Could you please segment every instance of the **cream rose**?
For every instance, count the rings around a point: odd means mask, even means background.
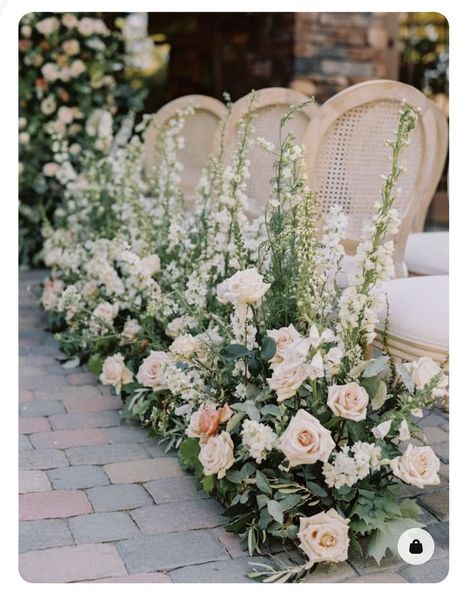
[[[441,369],[430,357],[422,357],[409,363],[405,363],[405,367],[409,372],[417,389],[421,389],[431,381],[436,376],[443,372]],[[448,384],[448,377],[443,374],[439,382],[433,392],[435,396],[441,397],[446,395],[446,388]]]
[[[361,421],[365,419],[367,414],[367,409],[369,398],[367,391],[355,382],[344,385],[333,385],[328,388],[328,398],[327,403],[332,412],[337,416],[354,421]]]
[[[270,388],[276,392],[277,396],[277,401],[281,402],[295,395],[298,389],[311,373],[311,366],[303,362],[301,358],[292,354],[287,354],[285,359],[276,367],[271,378],[267,378],[267,382]]]
[[[101,303],[94,309],[93,314],[94,318],[99,320],[100,323],[112,324],[114,320],[118,314],[119,308],[117,304],[112,304],[105,301]]]
[[[270,361],[272,370],[273,369],[282,362],[284,357],[284,351],[290,347],[293,343],[301,338],[301,336],[292,323],[290,326],[277,329],[269,330],[267,331],[267,335],[272,338],[273,338],[276,344],[276,352]]]
[[[36,28],[42,35],[48,36],[57,31],[60,25],[59,20],[55,17],[48,17],[36,23]]]
[[[127,320],[123,328],[122,332],[122,336],[128,339],[135,338],[140,332],[142,328],[136,319],[130,319],[132,320]]]
[[[347,560],[348,556],[349,538],[349,519],[345,519],[337,513],[335,509],[331,509],[328,511],[317,514],[308,518],[300,518],[300,526],[298,537],[301,543],[301,548],[307,556],[310,562],[341,562]]]
[[[114,387],[117,393],[119,393],[123,385],[133,382],[133,373],[125,366],[123,354],[118,353],[108,357],[104,361],[101,374],[99,380],[105,385],[110,385]]]
[[[440,466],[440,462],[431,447],[427,446],[419,447],[415,447],[411,444],[409,444],[404,454],[393,459],[390,463],[393,474],[407,483],[423,489],[426,485],[437,485],[441,483],[438,474]]]
[[[264,283],[262,277],[255,268],[250,268],[246,270],[237,272],[232,276],[217,286],[217,298],[222,303],[230,303],[235,306],[242,305],[259,305],[263,297],[270,287],[270,284]]]
[[[222,479],[225,475],[226,471],[234,464],[235,460],[233,451],[234,447],[231,437],[228,432],[224,431],[217,435],[209,438],[209,440],[201,445],[200,453],[198,458],[204,469],[204,475],[210,475],[217,474],[217,479]]]
[[[181,334],[185,332],[188,328],[192,328],[197,324],[197,320],[193,318],[184,316],[180,316],[172,320],[167,326],[165,331],[168,336],[172,338],[177,338]]]
[[[141,259],[141,263],[143,267],[147,270],[150,275],[152,276],[159,272],[161,268],[161,264],[159,256],[155,254],[151,254]]]
[[[317,419],[305,411],[300,409],[291,420],[287,428],[280,439],[280,449],[288,459],[290,467],[306,464],[313,464],[318,461],[327,462],[331,452],[335,446],[335,443],[331,436],[330,430],[325,429]]]
[[[80,50],[80,46],[78,41],[75,39],[70,39],[63,42],[63,49],[65,53],[69,56],[72,56],[78,54]]]
[[[162,351],[151,351],[149,356],[145,359],[140,366],[136,376],[137,380],[142,386],[152,388],[155,392],[167,388],[164,373],[167,365],[171,360],[169,355]]]
[[[177,337],[172,343],[169,348],[170,352],[179,356],[186,358],[190,358],[198,349],[200,345],[200,341],[192,336],[193,335],[185,334]]]

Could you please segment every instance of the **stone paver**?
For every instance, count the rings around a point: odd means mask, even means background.
[[[117,545],[119,552],[122,556],[129,572],[133,573],[171,570],[182,566],[220,560],[228,560],[228,555],[225,549],[213,535],[207,531],[200,530],[187,532],[163,534],[152,536],[143,536],[119,542]]]
[[[90,580],[100,578],[126,575],[127,571],[114,545],[98,545],[85,545],[47,549],[39,551],[31,551],[20,555],[19,564],[19,570],[23,579],[30,582],[54,582],[59,583]]]
[[[20,376],[19,414],[20,572],[24,579],[33,582],[165,583],[172,582],[249,582],[247,575],[252,563],[268,559],[248,555],[238,536],[225,531],[221,505],[197,489],[194,478],[180,469],[175,451],[165,452],[165,446],[149,435],[149,431],[120,420],[120,401],[111,388],[98,383],[85,366],[66,370],[56,358],[61,356],[57,341],[44,331],[47,317],[37,309],[35,297],[26,289],[45,277],[47,272],[22,272],[20,279]],[[422,519],[437,545],[433,559],[423,566],[411,567],[391,556],[383,559],[380,567],[369,560],[354,559],[335,566],[321,566],[305,580],[310,583],[371,582],[437,582],[447,574],[449,541],[447,484],[449,473],[448,428],[450,416],[438,409],[421,420],[425,434],[442,461],[440,472],[441,484],[424,490],[402,485],[402,495],[417,496],[423,507]],[[273,553],[284,560],[286,556],[279,541]]]
[[[20,552],[31,551],[55,547],[65,546],[74,544],[74,539],[65,521],[60,519],[49,519],[47,520],[41,520],[21,521],[19,535],[19,548]]]
[[[109,485],[105,487],[94,487],[86,492],[95,512],[104,512],[120,510],[129,510],[138,508],[152,504],[153,500],[144,488],[139,485],[133,484],[121,484],[117,485]]]
[[[74,430],[41,432],[32,434],[29,439],[35,448],[56,448],[63,449],[83,446],[100,445],[108,444],[108,438],[103,429],[78,429]]]
[[[34,520],[52,518],[63,518],[91,512],[92,508],[84,492],[73,490],[69,491],[58,490],[56,491],[44,491],[36,493],[29,493],[21,495],[19,499],[20,511],[20,520]]]
[[[109,541],[115,541],[132,537],[139,534],[139,530],[127,513],[123,512],[108,512],[104,513],[94,513],[75,517],[69,519],[69,526],[77,543],[97,543]]]
[[[199,529],[208,528],[222,524],[223,520],[221,514],[222,508],[213,500],[198,500],[194,499],[180,502],[163,504],[154,506],[148,506],[135,510],[131,513],[133,518],[144,534],[153,534],[164,533],[194,529]]]
[[[51,482],[54,489],[84,489],[102,486],[109,484],[109,480],[102,467],[96,466],[87,465],[83,466],[72,466],[49,470],[48,477]]]
[[[115,444],[99,446],[88,446],[72,448],[66,450],[66,455],[69,461],[72,465],[83,464],[96,464],[103,465],[118,462],[133,461],[147,457],[147,453],[140,444],[132,443]]]
[[[176,459],[170,458],[153,459],[145,460],[138,460],[131,462],[122,462],[106,465],[104,468],[112,483],[129,483],[150,481],[156,479],[168,478],[185,474],[180,467]]]
[[[43,491],[47,491],[51,489],[51,484],[45,472],[40,470],[19,470],[19,494]]]

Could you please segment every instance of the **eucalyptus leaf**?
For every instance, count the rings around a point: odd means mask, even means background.
[[[272,489],[268,480],[265,474],[260,471],[256,470],[256,484],[259,489],[265,494],[270,495],[272,494]]]
[[[413,380],[409,372],[403,364],[399,363],[395,365],[395,367],[397,372],[401,379],[403,383],[410,393],[414,392],[415,388]]]
[[[281,524],[283,524],[284,516],[283,517],[283,512],[281,508],[280,503],[275,500],[269,500],[267,504],[267,509],[269,513],[275,521]]]
[[[387,397],[387,386],[383,380],[379,380],[379,383],[376,391],[371,400],[371,405],[374,410],[376,410],[382,407]]]
[[[390,360],[388,356],[383,356],[372,360],[364,367],[363,377],[372,377],[376,376],[387,368]]]
[[[268,336],[264,336],[262,340],[262,348],[260,354],[263,361],[268,362],[272,359],[276,352],[276,343],[274,339]]]
[[[235,360],[241,358],[245,356],[250,356],[254,354],[244,346],[240,344],[230,344],[224,347],[223,347],[220,353],[222,357],[228,360]]]

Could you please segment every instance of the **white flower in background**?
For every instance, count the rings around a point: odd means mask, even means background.
[[[93,318],[91,322],[91,326],[93,329],[97,329],[101,328],[104,324],[110,327],[117,316],[119,311],[119,307],[117,304],[113,304],[106,301],[99,304],[93,311]]]
[[[365,419],[367,414],[367,409],[369,398],[367,391],[355,382],[343,385],[333,385],[328,388],[328,398],[327,403],[332,412],[337,416],[354,421],[361,421]]]
[[[133,373],[125,366],[124,357],[119,353],[115,354],[115,355],[107,357],[104,361],[101,374],[99,380],[105,385],[110,385],[114,387],[117,393],[120,393],[122,386],[131,383],[133,380]]]
[[[66,55],[71,56],[78,54],[80,51],[80,46],[79,42],[75,39],[69,39],[63,42],[63,49]]]
[[[210,475],[217,474],[218,479],[224,478],[227,470],[232,467],[235,461],[233,450],[234,446],[232,439],[228,432],[224,431],[217,435],[209,438],[207,442],[201,445],[200,453],[198,458],[203,467],[204,475]]]
[[[45,36],[49,36],[56,32],[60,28],[60,24],[59,20],[55,17],[48,17],[36,23],[36,28],[38,32]]]
[[[42,101],[40,106],[42,111],[45,115],[49,115],[53,113],[56,109],[56,102],[53,96],[49,95],[48,97],[43,100]]]
[[[43,288],[43,292],[41,298],[41,302],[43,306],[46,311],[53,311],[57,306],[58,300],[64,288],[64,284],[62,280],[58,279],[47,279],[44,283]]]
[[[400,425],[398,437],[399,441],[406,441],[410,439],[411,437],[408,424],[406,420],[407,419],[403,419]]]
[[[441,368],[429,357],[422,357],[409,363],[404,364],[406,368],[409,372],[417,389],[422,389],[436,376],[441,374],[442,372]],[[447,393],[448,377],[443,373],[439,382],[433,391],[433,395],[437,397],[444,397]]]
[[[171,361],[170,355],[162,351],[151,351],[149,356],[144,359],[138,370],[136,378],[139,383],[145,387],[149,387],[156,391],[166,389],[167,386],[164,374],[167,366]]]
[[[32,33],[32,29],[31,26],[27,25],[23,25],[21,28],[21,35],[25,38],[30,38]]]
[[[391,420],[388,420],[381,423],[374,427],[371,431],[372,433],[376,439],[383,439],[387,434],[390,430],[392,422]]]
[[[84,285],[82,289],[82,293],[85,299],[88,300],[95,298],[98,292],[98,287],[95,281],[91,280],[88,280]]]
[[[313,381],[319,378],[321,378],[325,375],[323,362],[323,358],[320,352],[318,351],[311,360],[309,367],[309,373],[308,377]]]
[[[30,141],[30,134],[26,131],[21,131],[19,135],[19,143],[24,145],[29,143]]]
[[[223,407],[216,408],[213,404],[206,403],[201,405],[198,410],[191,415],[189,425],[186,431],[186,436],[200,438],[201,442],[205,442],[211,437],[217,433],[219,425],[228,421],[232,415],[233,411],[226,403]]]
[[[393,459],[390,464],[393,474],[407,483],[415,486],[421,489],[428,485],[437,485],[441,483],[438,474],[440,466],[440,462],[431,447],[427,446],[421,447],[415,447],[411,444],[409,444],[404,454]]]
[[[27,125],[27,121],[25,117],[20,117],[19,120],[19,129],[24,129]]]
[[[188,359],[197,351],[200,345],[200,340],[188,334],[186,334],[177,337],[171,344],[169,348],[170,352],[178,356]]]
[[[124,325],[122,332],[122,336],[127,339],[132,339],[136,337],[140,332],[142,328],[139,323],[136,319],[128,319]]]
[[[159,256],[155,254],[151,254],[141,259],[141,264],[149,273],[152,276],[161,271],[161,264]]]
[[[58,119],[65,124],[69,124],[74,120],[76,112],[76,110],[70,107],[65,106],[61,106],[58,111]]]
[[[65,13],[62,18],[62,22],[63,24],[66,28],[71,29],[77,26],[78,22],[78,20],[76,16],[70,13]]]
[[[311,368],[301,357],[290,352],[285,355],[285,358],[274,370],[271,378],[267,378],[267,382],[270,388],[276,392],[278,402],[281,402],[294,396],[301,385],[307,379],[311,372]]]
[[[265,425],[249,419],[243,421],[241,435],[243,444],[247,449],[251,457],[259,464],[264,460],[269,452],[275,447],[277,440],[277,436],[268,425]]]
[[[86,71],[86,67],[83,61],[78,59],[77,59],[72,62],[72,63],[69,70],[70,74],[74,77],[78,77],[79,76]]]
[[[326,374],[330,376],[335,375],[339,372],[340,367],[343,356],[343,351],[337,346],[333,346],[335,347],[330,348],[328,352],[324,355],[324,361],[326,370]]]
[[[264,283],[263,278],[254,267],[246,270],[237,272],[232,276],[217,286],[217,298],[222,303],[229,303],[237,307],[241,305],[253,305],[258,306],[261,302],[261,300],[270,287],[270,284]]]
[[[372,472],[378,471],[381,466],[381,448],[373,444],[358,441],[351,447],[347,446],[343,446],[341,450],[335,454],[332,463],[328,462],[323,465],[323,473],[325,477],[326,484],[330,487],[338,489],[344,486],[351,487],[360,480],[365,478]]]
[[[350,520],[342,518],[333,508],[326,512],[321,512],[313,516],[306,518],[301,516],[298,537],[301,543],[300,547],[307,556],[310,562],[341,562],[347,560],[348,556],[349,538],[349,526]]]
[[[60,166],[57,163],[53,162],[49,162],[45,164],[44,165],[42,169],[44,175],[50,177],[52,177],[56,175],[58,171]]]
[[[276,351],[270,362],[271,363],[270,367],[273,369],[283,361],[284,351],[292,345],[295,341],[300,339],[301,335],[292,324],[290,326],[277,329],[268,330],[267,335],[272,338],[273,338],[276,344]]]
[[[188,329],[195,326],[194,325],[198,322],[192,318],[184,316],[180,316],[170,321],[165,330],[166,334],[171,338],[175,338],[186,331]]]
[[[332,438],[330,431],[323,427],[317,419],[305,411],[300,409],[291,420],[287,428],[280,439],[279,445],[280,449],[289,461],[289,466],[292,467],[307,464],[313,464],[318,461],[327,462],[331,453],[335,446],[335,442]]]

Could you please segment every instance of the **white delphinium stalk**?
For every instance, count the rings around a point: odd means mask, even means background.
[[[380,201],[376,203],[376,212],[371,222],[365,229],[365,238],[359,246],[357,251],[358,267],[351,285],[342,292],[339,305],[338,328],[345,345],[346,355],[353,365],[362,358],[364,349],[375,337],[375,327],[379,311],[383,304],[378,290],[380,282],[393,274],[393,241],[386,237],[395,234],[398,228],[399,220],[393,205],[397,196],[396,185],[405,168],[400,164],[400,159],[409,142],[410,133],[416,125],[418,115],[410,106],[403,105],[400,111],[400,120],[395,140],[386,142],[391,149],[391,170],[388,175],[382,177],[384,181]]]

